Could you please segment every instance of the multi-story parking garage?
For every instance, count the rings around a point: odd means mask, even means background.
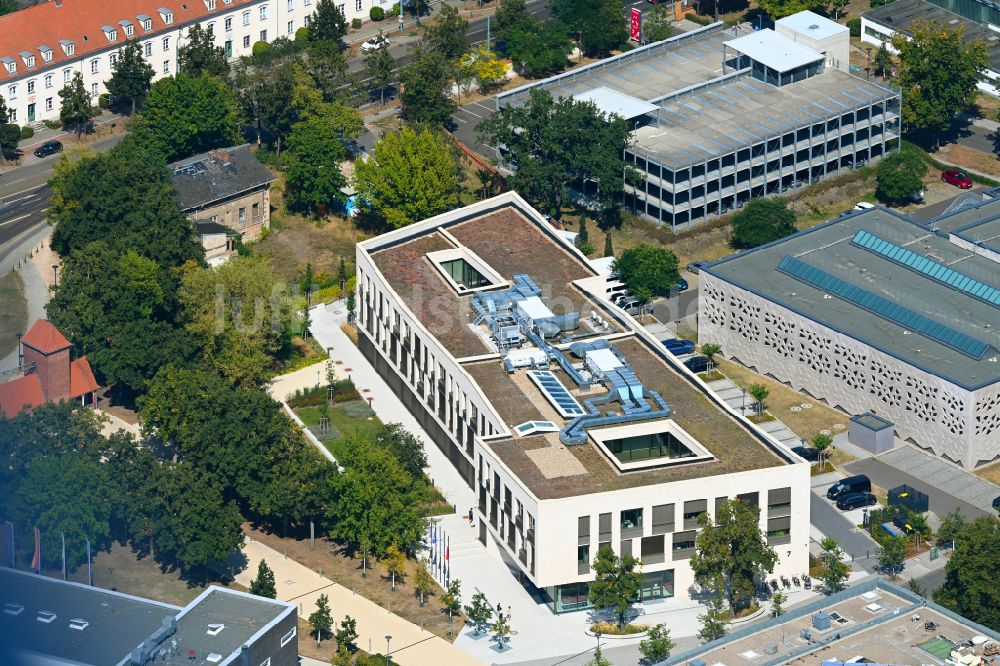
[[[848,74],[847,54],[848,28],[807,11],[778,21],[776,27],[747,34],[725,28],[719,23],[496,96],[498,107],[523,103],[531,89],[541,87],[555,96],[572,96],[594,102],[602,111],[626,116],[636,127],[624,158],[643,175],[641,184],[625,186],[625,206],[653,221],[677,227],[715,216],[737,208],[752,197],[776,194],[878,158],[898,145],[899,93]]]

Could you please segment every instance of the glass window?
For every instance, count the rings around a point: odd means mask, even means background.
[[[294,0],[287,0],[287,11],[293,11],[294,7]]]
[[[53,108],[53,99],[54,98],[50,97],[45,99],[45,109],[50,112]]]
[[[260,20],[266,20],[268,16],[268,9],[267,5],[259,7],[259,16]]]
[[[584,610],[592,607],[589,597],[589,584],[585,582],[556,586],[555,593],[554,609],[556,613]]]
[[[356,0],[355,3],[355,10],[359,12],[362,10],[362,0]]]
[[[44,61],[49,63],[52,59],[53,53],[51,50],[47,50],[42,52],[42,56]]]
[[[51,74],[47,74],[44,78],[44,87],[47,88],[51,88],[52,86],[53,81],[52,80],[53,78]]]
[[[69,83],[72,77],[72,70],[70,69],[67,69],[63,70],[63,77],[64,83]]]
[[[231,31],[232,29],[232,24],[233,20],[232,17],[226,17],[224,21],[224,27],[225,31]]]
[[[621,528],[625,529],[642,528],[643,512],[641,508],[637,509],[625,510],[621,511],[620,524]]]
[[[130,24],[126,24],[124,27],[124,31],[126,36],[131,37],[134,33],[134,26]]]
[[[247,27],[250,23],[250,13],[251,12],[247,11],[242,13],[242,24]]]
[[[162,68],[162,72],[167,75],[170,71],[170,61],[166,59],[163,63]]]
[[[266,42],[267,40],[267,30],[265,29],[266,30],[261,30],[259,34],[259,41]]]
[[[98,93],[98,82],[97,84],[96,82],[91,84],[91,91],[92,95],[97,95]]]
[[[99,59],[95,59],[91,61],[91,72],[95,74],[99,72]]]
[[[35,65],[35,57],[33,56],[29,56],[25,59],[26,61],[26,66],[30,68],[34,67]]]
[[[144,55],[148,57],[152,55],[152,43],[147,41],[144,45]]]
[[[36,84],[35,80],[31,80],[27,82],[27,92],[30,96],[30,94],[34,94],[35,90]]]
[[[589,566],[590,562],[590,545],[582,545],[578,547],[577,563],[581,566]]]
[[[245,48],[249,48],[250,46],[250,36],[248,35],[243,37],[243,47]]]
[[[669,598],[674,597],[674,570],[652,572],[643,574],[643,579],[640,590],[641,601]]]
[[[17,97],[18,89],[16,85],[13,85],[8,87],[8,99],[16,99]]]
[[[290,36],[294,31],[294,21],[288,21],[287,24],[287,32]]]
[[[162,50],[167,52],[170,48],[170,37],[164,37],[162,40]]]
[[[152,21],[151,19],[147,19],[142,22],[142,26],[145,31],[148,31],[152,29]]]

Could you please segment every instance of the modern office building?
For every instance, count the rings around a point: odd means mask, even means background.
[[[827,666],[846,666],[850,664],[963,664],[974,666],[990,664],[1000,645],[1000,633],[971,621],[901,586],[877,579],[861,583],[815,601],[702,646],[682,652],[676,651],[661,665],[668,666],[683,664],[695,666],[744,663],[773,665],[808,664]]]
[[[59,119],[60,103],[59,92],[79,71],[96,107],[100,94],[107,92],[105,85],[120,50],[127,40],[139,40],[144,56],[155,72],[154,80],[174,74],[178,67],[178,48],[184,44],[189,29],[196,24],[213,34],[217,45],[231,58],[250,55],[253,44],[259,41],[269,42],[281,37],[293,38],[296,30],[308,25],[317,0],[109,0],[49,0],[0,17],[0,92],[12,114],[9,122],[25,125]],[[390,0],[346,0],[339,5],[349,23],[354,17],[367,20],[371,6],[392,7]]]
[[[997,80],[1000,72],[1000,5],[986,0],[895,0],[865,12],[861,16],[862,42],[872,45],[869,50],[875,50],[884,43],[891,53],[899,52],[892,45],[892,38],[898,33],[910,38],[912,25],[919,21],[927,21],[951,27],[961,27],[966,41],[980,41],[986,45],[990,64],[983,79],[978,85],[979,90],[998,96]]]
[[[544,592],[555,612],[586,609],[590,564],[602,545],[643,561],[642,601],[687,594],[694,578],[689,566],[700,513],[712,513],[720,501],[737,497],[760,508],[760,526],[781,558],[776,570],[791,575],[807,571],[809,532],[809,467],[729,408],[629,316],[606,300],[607,278],[515,193],[509,193],[405,227],[357,245],[359,347],[478,496],[479,540],[494,539],[523,579]]]
[[[871,412],[894,423],[896,435],[970,470],[1000,458],[1000,243],[1000,201],[995,192],[987,201],[976,203],[974,196],[963,199],[966,203],[922,224],[883,207],[857,212],[710,265],[700,273],[699,341],[721,344],[724,354],[850,414]]]
[[[126,594],[0,567],[0,655],[5,666],[145,666],[149,664],[210,664],[218,666],[294,666],[298,663],[297,608],[294,604],[268,599],[212,585],[184,608]]]
[[[499,94],[496,98],[498,108],[524,103],[532,89],[545,89],[555,96],[593,101],[602,112],[622,115],[636,128],[625,152],[625,161],[645,176],[639,187],[626,183],[624,205],[652,221],[674,227],[686,226],[737,208],[751,198],[779,193],[878,158],[898,145],[899,93],[849,74],[849,29],[809,11],[778,20],[776,28],[747,33],[718,23]]]

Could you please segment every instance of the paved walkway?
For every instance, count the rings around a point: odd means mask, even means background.
[[[45,227],[20,241],[19,251],[10,253],[5,261],[0,262],[0,275],[5,275],[11,270],[16,270],[22,279],[27,310],[27,320],[24,332],[36,321],[46,316],[45,307],[50,297],[48,287],[51,282],[51,252],[48,248],[48,240],[52,231],[51,227]],[[10,354],[0,360],[0,371],[13,368],[18,364],[18,351],[16,347]],[[46,261],[48,262],[47,276],[42,271]],[[28,252],[35,252],[35,257],[26,259]]]
[[[743,390],[728,378],[718,380],[710,382],[706,385],[712,390],[733,409],[745,416],[753,415],[753,401]],[[773,438],[789,448],[802,445],[802,440],[781,421],[775,418],[774,420],[758,424],[757,427],[767,433]]]
[[[260,560],[265,559],[274,572],[279,599],[299,604],[299,617],[306,618],[315,610],[316,601],[322,593],[328,596],[333,618],[338,621],[348,614],[357,621],[357,646],[369,652],[385,652],[385,635],[392,635],[391,654],[393,662],[405,666],[437,666],[444,664],[459,666],[482,666],[483,662],[477,660],[443,639],[388,611],[375,603],[324,577],[258,541],[248,541],[243,550],[248,565],[235,579],[237,583],[248,587],[256,573]],[[313,640],[307,636],[299,636],[300,641]]]

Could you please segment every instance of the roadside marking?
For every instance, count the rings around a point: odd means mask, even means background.
[[[483,119],[483,116],[481,116],[473,112],[464,106],[463,108],[459,109],[465,112],[478,118]]]
[[[15,192],[5,195],[0,196],[0,200],[5,200],[11,197],[44,187],[45,183],[40,184],[40,185]],[[8,201],[7,203],[12,203],[12,201]]]
[[[464,120],[456,115],[455,117],[454,115],[454,120],[455,120],[464,124],[468,124],[468,122]]]
[[[0,226],[4,226],[11,223],[30,217],[36,213],[28,213],[30,214],[23,215],[4,222],[0,222]]]

